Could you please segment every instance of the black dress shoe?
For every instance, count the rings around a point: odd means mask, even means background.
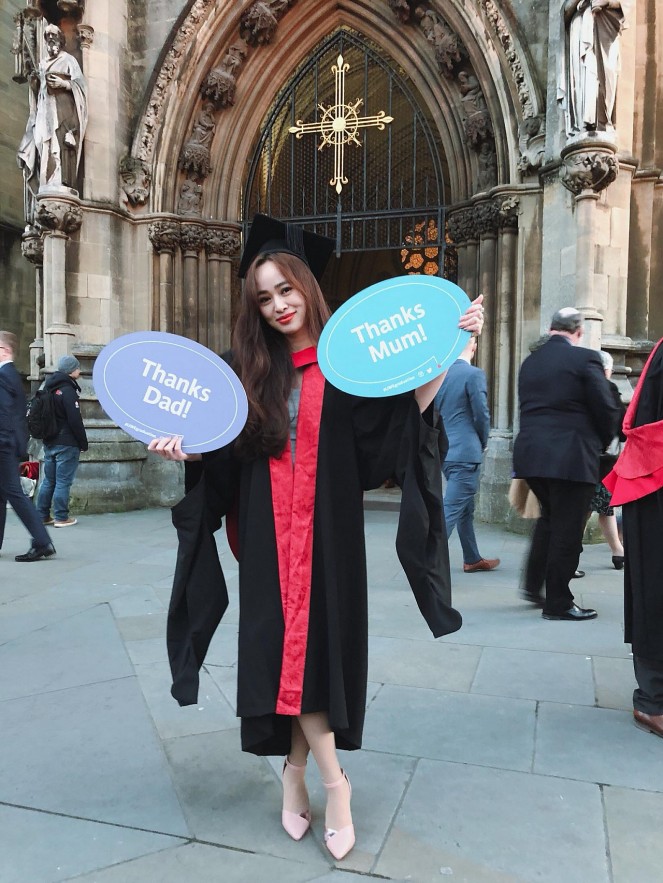
[[[592,619],[597,617],[597,611],[592,609],[587,609],[581,608],[574,604],[572,607],[561,613],[549,613],[544,609],[542,612],[542,618],[549,620],[582,621]]]
[[[519,597],[522,599],[539,607],[543,607],[544,601],[544,597],[540,594],[535,592],[531,592],[526,589],[521,589],[519,592]]]
[[[585,575],[585,571],[579,569],[574,572],[572,578],[583,578]]]
[[[624,567],[624,556],[612,556],[612,564],[616,570],[622,570]]]
[[[51,542],[47,545],[37,547],[32,545],[26,554],[15,556],[15,561],[20,562],[36,561],[48,558],[56,554],[56,550]]]

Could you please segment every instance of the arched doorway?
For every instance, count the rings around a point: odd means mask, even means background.
[[[331,261],[321,284],[333,307],[373,282],[405,273],[443,274],[445,270],[445,193],[448,186],[448,171],[437,133],[427,116],[416,86],[374,44],[345,26],[325,38],[295,72],[276,97],[257,138],[244,191],[243,216],[245,233],[255,212],[264,212],[336,239],[338,261]],[[333,119],[336,115],[347,126],[334,142]],[[447,275],[454,273],[453,249],[447,257]],[[326,139],[318,132],[309,130],[325,126]]]

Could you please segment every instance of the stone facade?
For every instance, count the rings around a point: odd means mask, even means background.
[[[109,340],[128,331],[148,328],[186,334],[220,352],[228,346],[236,284],[233,266],[240,249],[244,179],[262,126],[281,89],[327,36],[346,27],[372,44],[418,88],[418,99],[443,153],[449,238],[457,250],[459,284],[471,295],[485,293],[487,319],[477,361],[488,374],[493,426],[479,508],[480,518],[505,519],[512,439],[517,427],[516,383],[519,365],[557,307],[575,303],[585,314],[591,346],[608,348],[615,358],[616,377],[626,397],[653,341],[663,335],[662,214],[663,123],[655,110],[662,98],[656,72],[663,62],[662,22],[654,0],[626,0],[620,5],[627,27],[619,36],[621,56],[614,127],[590,129],[569,140],[560,99],[559,61],[563,54],[561,0],[451,0],[338,3],[315,0],[271,0],[236,3],[226,0],[136,0],[71,4],[63,16],[56,2],[4,1],[0,15],[0,129],[0,234],[2,238],[0,326],[23,328],[19,366],[34,384],[40,380],[39,356],[49,370],[62,352],[74,351],[86,360],[85,415],[95,440],[80,476],[78,506],[90,509],[119,508],[173,500],[180,492],[179,481],[109,423],[99,409],[89,380],[95,352]],[[18,83],[17,14],[38,32],[47,19],[59,24],[87,79],[90,112],[77,194],[39,193],[37,222],[25,233],[23,182],[14,157],[28,116],[27,85]],[[117,490],[100,493],[100,482],[110,474]]]

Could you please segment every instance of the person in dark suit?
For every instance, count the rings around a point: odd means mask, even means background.
[[[13,363],[17,342],[16,335],[7,331],[0,331],[0,549],[4,539],[7,503],[9,502],[17,515],[32,536],[32,544],[27,553],[15,557],[15,561],[35,561],[53,556],[56,550],[51,542],[50,537],[30,499],[22,491],[19,474],[19,461],[26,451],[28,436],[26,416],[26,400],[20,377]]]
[[[444,500],[447,539],[456,527],[463,552],[463,568],[466,573],[492,570],[499,565],[500,559],[485,559],[480,554],[475,534],[473,521],[475,496],[478,490],[482,457],[487,444],[490,425],[485,372],[471,364],[476,351],[476,337],[472,336],[459,358],[449,368],[445,380],[435,398],[435,405],[442,418],[449,444],[442,469],[447,482]]]
[[[549,339],[524,360],[519,374],[520,430],[514,445],[513,463],[515,476],[526,480],[540,502],[542,515],[535,528],[526,567],[524,598],[543,607],[542,615],[545,619],[579,621],[596,618],[597,611],[578,607],[569,586],[578,565],[586,516],[598,477],[600,455],[617,432],[620,415],[606,379],[598,352],[579,345],[583,335],[583,318],[575,308],[567,307],[555,313],[551,322]],[[545,600],[541,596],[545,581]]]

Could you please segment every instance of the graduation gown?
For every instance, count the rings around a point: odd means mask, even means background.
[[[236,508],[238,520],[240,623],[239,628],[237,714],[242,720],[242,749],[258,754],[286,754],[290,747],[292,715],[326,711],[339,748],[356,749],[361,746],[366,696],[368,627],[363,493],[393,476],[403,490],[396,545],[398,554],[421,612],[436,637],[456,631],[463,620],[451,606],[449,560],[441,498],[441,450],[446,442],[442,427],[434,426],[433,407],[422,416],[412,393],[386,399],[361,399],[342,392],[325,382],[315,364],[305,370],[293,473],[288,449],[279,468],[271,458],[239,463],[231,445],[203,458],[203,476],[172,511],[180,542],[168,624],[168,647],[173,679],[172,695],[183,705],[197,702],[198,671],[212,636],[229,601],[212,534],[226,514]],[[319,374],[321,408],[311,421],[304,408],[307,378]],[[280,468],[294,476],[289,486],[277,476]],[[314,444],[306,435],[318,434]]]
[[[642,432],[649,437],[641,457],[638,445],[632,447],[636,457],[626,458],[627,451],[633,439],[632,433],[627,431],[626,447],[620,459],[632,468],[626,472],[630,480],[616,473],[617,486],[629,501],[622,506],[625,555],[624,585],[625,593],[625,643],[631,643],[635,656],[663,662],[663,519],[663,494],[660,451],[663,441],[663,345],[659,344],[646,368],[635,406],[627,415],[631,428],[646,427]],[[632,485],[634,490],[629,494],[623,485]],[[641,460],[643,468],[636,468]]]

